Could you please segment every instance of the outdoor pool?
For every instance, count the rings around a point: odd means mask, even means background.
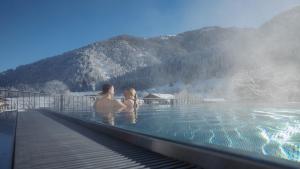
[[[88,114],[81,114],[80,117],[114,126],[128,130],[137,132],[195,146],[206,147],[238,154],[255,158],[279,162],[287,164],[291,163],[300,165],[300,105],[294,104],[287,104],[280,106],[269,105],[239,104],[213,104],[191,105],[145,105],[140,107],[137,113],[115,113],[103,115],[95,113]]]

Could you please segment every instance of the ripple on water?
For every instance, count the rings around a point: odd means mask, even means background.
[[[300,114],[299,105],[297,109],[285,107],[281,108],[267,108],[258,106],[256,107],[243,107],[217,106],[213,105],[207,106],[200,106],[189,107],[157,107],[145,109],[141,108],[137,124],[129,126],[122,125],[122,127],[127,128],[144,133],[175,140],[190,143],[197,145],[209,144],[212,146],[229,148],[237,152],[242,151],[252,155],[263,154],[267,157],[277,157],[282,159],[286,159],[299,162],[300,145]]]
[[[283,157],[286,159],[295,161],[300,162],[300,143],[296,144],[290,143],[286,143],[282,144],[280,148],[281,148],[282,154],[283,152],[285,156]]]

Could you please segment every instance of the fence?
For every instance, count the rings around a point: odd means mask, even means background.
[[[93,105],[97,95],[77,95],[69,94],[65,95],[57,94],[45,93],[22,91],[14,90],[0,89],[0,112],[9,111],[15,111],[13,110],[23,111],[27,109],[49,109],[61,112],[93,112]],[[188,95],[178,95],[171,99],[157,98],[145,98],[141,99],[139,103],[150,104],[168,104],[172,105],[185,104],[198,104],[203,103],[203,99],[200,97]],[[122,100],[122,97],[116,97],[117,100]]]
[[[21,111],[26,109],[47,108],[54,107],[54,98],[57,96],[45,93],[29,92],[23,91],[11,90],[1,89],[0,92],[0,110],[1,112],[6,111],[12,111],[16,110]]]
[[[21,91],[13,90],[0,89],[0,112],[9,111],[23,111],[27,109],[49,109],[62,112],[67,112],[74,111],[78,112],[83,111],[92,111],[92,106],[94,102],[95,98],[94,96],[85,96],[63,95],[46,93],[30,92]]]

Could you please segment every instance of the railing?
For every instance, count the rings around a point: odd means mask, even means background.
[[[49,109],[61,112],[93,112],[93,104],[97,96],[98,95],[76,95],[71,93],[69,94],[54,94],[50,93],[34,92],[22,91],[14,90],[0,89],[0,112],[17,110],[19,111],[23,111],[27,109]],[[188,104],[200,104],[206,102],[202,97],[190,95],[177,95],[173,98],[140,98],[138,103],[143,104],[177,105]],[[121,101],[124,98],[120,97],[116,97],[114,98]]]
[[[29,109],[48,109],[57,111],[62,112],[89,112],[93,111],[93,104],[95,100],[96,96],[85,96],[69,95],[65,95],[45,93],[33,92],[23,91],[0,89],[0,112],[15,111],[15,110],[19,111],[23,111]]]
[[[0,90],[0,146],[0,168],[3,169],[9,169],[13,168],[14,150],[16,128],[17,116],[17,111],[18,100],[14,99],[18,94],[18,93],[14,91]]]
[[[1,89],[0,92],[0,110],[1,112],[8,111],[16,111],[14,110],[22,111],[27,109],[46,108],[54,107],[54,99],[58,96],[45,93],[29,92],[23,91],[11,90]]]

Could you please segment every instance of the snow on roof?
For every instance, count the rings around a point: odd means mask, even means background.
[[[147,99],[147,96],[152,95],[153,95],[159,98],[166,99],[174,99],[175,97],[175,96],[171,94],[167,94],[155,93],[151,93],[149,94],[146,96],[145,96]]]

